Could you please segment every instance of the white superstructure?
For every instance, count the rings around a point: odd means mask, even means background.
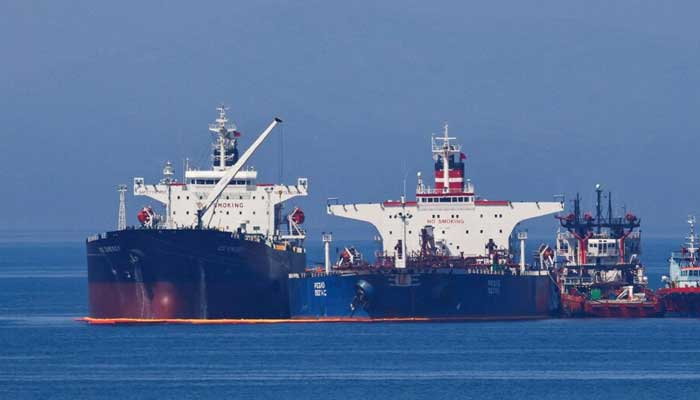
[[[432,137],[432,152],[435,163],[435,188],[426,187],[419,172],[416,201],[408,201],[403,197],[398,201],[385,201],[381,203],[353,204],[327,204],[327,214],[368,222],[376,228],[381,238],[385,255],[396,257],[399,268],[402,261],[401,254],[416,254],[420,252],[425,232],[431,232],[438,252],[450,256],[484,256],[496,249],[509,250],[509,238],[517,224],[525,220],[562,211],[564,207],[562,202],[519,202],[486,200],[476,195],[472,182],[464,177],[464,162],[466,158],[459,145],[453,144],[446,125],[442,136]]]
[[[243,168],[248,159],[280,121],[277,117],[243,155],[238,157],[237,141],[240,135],[235,126],[229,123],[226,113],[227,109],[221,105],[218,120],[208,128],[216,135],[216,141],[213,147],[213,168],[205,170],[186,167],[184,183],[173,179],[172,167],[169,162],[164,170],[164,177],[159,184],[147,184],[142,176],[134,178],[134,195],[150,197],[165,206],[165,214],[159,227],[174,229],[199,227],[250,234],[257,234],[273,237],[297,239],[303,239],[304,233],[298,226],[298,219],[293,214],[301,212],[296,209],[288,216],[282,217],[282,203],[292,198],[308,195],[308,180],[300,177],[295,185],[257,183],[257,172],[251,167]],[[282,234],[278,228],[283,224],[287,225],[286,233]]]
[[[666,284],[667,287],[674,288],[696,288],[700,287],[700,249],[698,246],[698,237],[695,230],[696,220],[695,216],[688,216],[688,222],[690,229],[686,244],[682,247],[680,252],[673,252],[669,260],[669,268],[670,278],[665,276],[661,278]]]

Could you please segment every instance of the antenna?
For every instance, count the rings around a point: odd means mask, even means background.
[[[126,219],[125,198],[125,194],[127,190],[127,186],[122,184],[123,185],[118,185],[119,199],[119,206],[118,223],[117,230],[126,230]]]
[[[602,189],[600,184],[596,184],[595,189],[596,187],[596,215],[597,233],[601,233],[601,222],[602,224],[601,218],[602,214],[601,207],[601,199]]]
[[[696,219],[694,215],[689,215],[687,221],[689,225],[690,231],[688,238],[688,249],[691,253],[691,257],[695,257],[695,253],[697,249],[696,246],[697,236],[695,230]]]
[[[404,159],[403,172],[404,172],[403,181],[403,193],[402,191],[403,198],[406,198],[407,188],[406,190],[407,178],[407,173],[408,175],[406,164]]]
[[[218,160],[216,158],[216,151],[214,163],[219,169],[224,170],[227,168],[226,161],[228,157],[227,152],[227,147],[231,142],[235,147],[236,139],[239,134],[234,123],[229,123],[229,120],[226,115],[228,108],[222,104],[216,109],[219,111],[219,115],[214,123],[209,124],[209,131],[217,136]]]

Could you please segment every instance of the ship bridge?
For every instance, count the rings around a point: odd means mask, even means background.
[[[473,183],[464,174],[466,156],[459,145],[453,144],[446,125],[442,136],[432,138],[435,188],[425,187],[419,172],[415,201],[408,201],[403,197],[399,200],[390,200],[379,203],[351,204],[336,204],[329,202],[327,209],[328,214],[370,223],[376,228],[382,240],[384,253],[388,256],[396,256],[400,251],[408,254],[420,252],[427,231],[431,234],[438,251],[445,255],[456,256],[484,256],[495,248],[509,250],[510,236],[517,225],[526,220],[559,212],[564,209],[563,202],[517,202],[502,200],[487,200],[476,195]]]
[[[216,141],[213,147],[213,169],[195,169],[187,166],[181,183],[175,179],[172,165],[168,162],[163,171],[163,178],[158,184],[147,184],[142,176],[134,178],[133,195],[138,196],[146,196],[165,206],[165,213],[163,227],[174,229],[204,227],[226,231],[271,236],[280,236],[279,227],[285,223],[293,224],[291,218],[285,219],[282,215],[282,204],[296,196],[308,196],[308,179],[298,178],[296,184],[289,185],[261,183],[257,183],[257,172],[251,168],[243,169],[245,163],[252,153],[280,120],[276,119],[239,160],[236,140],[242,135],[236,129],[235,125],[228,123],[225,107],[219,107],[219,117],[215,123],[210,125],[210,131],[216,135]],[[296,239],[303,239],[303,230],[296,225],[295,232],[288,232],[287,236]]]

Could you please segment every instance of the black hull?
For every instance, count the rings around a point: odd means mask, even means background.
[[[144,229],[109,232],[87,241],[89,316],[95,318],[170,319],[271,318],[289,318],[287,277],[289,273],[303,272],[306,264],[305,254],[286,249],[275,249],[262,242],[233,237],[230,233],[211,230],[167,230]]]

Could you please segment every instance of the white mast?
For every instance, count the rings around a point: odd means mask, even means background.
[[[174,181],[173,177],[174,175],[174,170],[171,162],[167,161],[164,167],[163,172],[164,177],[161,181],[161,183],[167,186],[168,192],[168,197],[166,205],[166,227],[171,228],[173,227],[172,222],[172,184]]]
[[[520,242],[520,269],[521,273],[525,273],[526,263],[526,251],[525,246],[528,235],[527,236],[527,231],[521,231],[517,233],[517,237]]]
[[[444,143],[443,145],[445,150],[443,154],[443,172],[444,186],[443,193],[449,193],[449,159],[448,161],[449,153],[449,147],[448,126],[447,122],[444,126]]]
[[[407,228],[408,220],[414,216],[406,210],[406,203],[405,198],[403,195],[401,198],[401,203],[402,211],[398,213],[398,215],[402,222],[403,233],[403,237],[401,241],[401,257],[397,257],[395,261],[395,268],[406,268],[407,260],[407,236],[406,232]]]
[[[449,182],[450,182],[449,175],[449,162],[450,156],[461,152],[461,146],[450,144],[450,140],[457,139],[454,137],[449,137],[448,128],[448,124],[445,122],[443,136],[433,137],[432,148],[433,158],[437,161],[441,156],[443,165],[443,188],[442,193],[450,193]],[[438,144],[436,140],[442,141],[442,144]]]
[[[695,232],[695,227],[696,219],[694,215],[690,215],[687,221],[690,227],[690,232],[687,238],[688,240],[688,251],[692,261],[695,265],[696,258],[696,254],[698,249],[697,246],[697,242],[698,238]]]
[[[229,121],[225,114],[228,108],[222,105],[217,108],[219,112],[219,117],[214,121],[216,122],[209,125],[209,131],[217,135],[217,145],[219,148],[219,164],[218,168],[223,171],[226,167],[226,146],[229,140],[235,142],[235,135],[236,125],[228,123]]]
[[[322,234],[322,238],[324,249],[324,263],[325,271],[327,274],[331,272],[330,249],[330,245],[332,241],[332,234],[323,232]]]
[[[126,221],[125,198],[125,194],[127,190],[127,186],[122,184],[123,185],[118,185],[119,199],[118,225],[117,230],[126,230]]]

